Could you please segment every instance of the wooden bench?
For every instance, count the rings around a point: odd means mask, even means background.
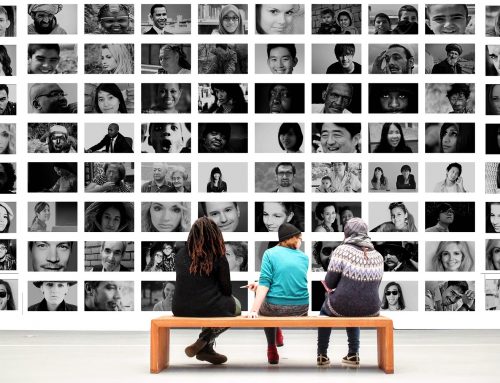
[[[377,328],[377,339],[378,365],[386,374],[394,374],[393,337],[393,323],[391,319],[383,316],[373,317],[326,317],[322,316],[294,317],[261,317],[254,319],[249,319],[245,317],[226,317],[200,318],[164,316],[151,320],[150,367],[151,373],[158,373],[169,366],[170,340],[170,329],[175,328],[227,327],[234,328],[258,328],[271,327],[294,328],[337,327]]]

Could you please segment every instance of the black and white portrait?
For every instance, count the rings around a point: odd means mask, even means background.
[[[142,83],[141,88],[142,94],[141,113],[152,114],[164,114],[191,113],[191,84],[187,83]]]
[[[437,74],[475,74],[475,48],[474,44],[468,44],[450,43],[448,44],[425,44],[426,62],[426,73]]]
[[[191,163],[187,162],[156,162],[154,163],[146,162],[141,163],[141,192],[146,193],[156,193],[160,192],[175,193],[190,193],[192,180],[191,177]]]
[[[134,34],[134,4],[118,4],[85,4],[84,12],[85,16],[84,21],[84,30],[85,34],[110,34],[114,35],[119,34]]]
[[[418,202],[371,202],[369,205],[369,222],[370,232],[418,232]]]
[[[155,242],[143,241],[141,244],[141,270],[145,272],[175,272],[175,255],[180,249],[186,246],[185,242],[178,242],[171,241]]]
[[[16,202],[0,202],[0,233],[16,233],[17,222],[16,217],[17,219],[17,213]]]
[[[85,69],[84,67],[85,74],[134,74],[134,44],[85,44]]]
[[[28,35],[64,35],[68,34],[72,35],[77,34],[78,19],[77,16],[78,15],[77,4],[29,4],[27,13]]]
[[[276,236],[276,241],[255,241],[255,272],[260,272],[261,270],[261,265],[263,257],[263,255],[266,250],[278,245],[277,237]],[[300,250],[304,252],[305,250],[305,242],[301,242]]]
[[[305,60],[305,49],[304,44],[282,43],[275,43],[271,44],[255,44],[255,74],[304,74]]]
[[[85,153],[133,153],[133,147],[134,127],[133,123],[119,122],[121,123],[86,123],[84,132],[85,136]]]
[[[385,192],[389,191],[394,192],[418,192],[418,162],[370,162],[368,170],[369,180],[369,192]]]
[[[248,34],[248,4],[198,4],[198,34],[203,35],[209,34],[216,35],[239,35]]]
[[[426,123],[425,128],[425,141],[426,153],[475,153],[475,123],[463,123],[447,122],[445,123]]]
[[[334,250],[343,242],[340,241],[312,241],[311,271],[316,272],[327,272],[329,264],[331,255]]]
[[[486,37],[495,37],[500,36],[500,6],[496,5],[485,5],[485,13]]]
[[[0,37],[16,37],[17,11],[17,6],[5,6],[1,5],[0,8]]]
[[[475,243],[472,241],[435,241],[431,242],[426,242],[426,271],[447,272],[467,272],[475,270]]]
[[[226,253],[226,257],[229,264],[229,268],[230,272],[244,272],[248,271],[248,242],[242,241],[232,241],[230,242],[225,242]]]
[[[0,194],[16,194],[16,163],[0,163]]]
[[[229,202],[207,201],[203,201],[198,203],[198,217],[206,216],[217,224],[218,228],[223,232],[248,232],[248,202]]]
[[[369,83],[369,113],[392,113],[397,114],[418,113],[418,83]]]
[[[248,153],[248,127],[247,123],[198,123],[198,130],[199,134],[198,151],[200,153]]]
[[[494,162],[486,162],[485,165],[485,193],[490,194],[496,194],[500,193],[500,163]]]
[[[78,149],[78,123],[66,123],[54,122],[52,123],[28,123],[28,153],[53,153],[57,154],[66,153],[77,153]]]
[[[234,193],[248,193],[248,162],[198,162],[198,193],[223,193],[227,192]]]
[[[0,123],[0,154],[16,154],[16,123]]]
[[[134,181],[135,167],[134,162],[85,162],[84,166],[85,178],[85,192],[90,193],[130,193],[134,191]]]
[[[32,193],[37,192],[68,193],[77,193],[77,162],[28,162],[28,192]]]
[[[0,239],[0,271],[4,272],[5,271],[16,271],[18,262],[17,258],[17,254],[16,239]]]
[[[214,83],[208,84],[200,83],[198,86],[198,113],[248,113],[248,83]]]
[[[113,280],[115,281],[106,280],[108,281],[85,281],[84,284],[85,311],[134,311],[134,281]]]
[[[361,4],[334,4],[336,5],[331,4],[312,4],[312,34],[361,34],[362,30]]]
[[[404,34],[413,35],[418,35],[418,19],[419,17],[417,4],[369,4],[369,34],[384,35],[389,35],[393,34],[398,35]]]
[[[434,163],[426,162],[426,192],[445,193],[458,193],[475,192],[475,164],[471,162],[456,162]],[[488,174],[486,174],[486,183],[488,186]],[[496,186],[496,167],[494,180]]]
[[[191,74],[191,44],[142,44],[141,49],[141,74]]]
[[[84,91],[85,107],[85,113],[93,113],[116,114],[133,113],[134,109],[134,83],[86,83]]]
[[[198,74],[248,74],[248,44],[198,44]]]
[[[301,232],[305,231],[304,223],[305,219],[304,202],[280,202],[271,201],[267,202],[255,202],[255,232],[278,232],[279,227],[284,223],[289,223],[298,228]]]
[[[149,202],[141,202],[141,232],[188,232],[191,226],[191,202],[166,202],[153,201]]]
[[[59,240],[51,241],[28,241],[27,246],[27,255],[28,271],[43,272],[62,272],[77,271],[77,241],[67,241],[60,238]]]
[[[475,113],[475,84],[463,83],[425,83],[426,98],[425,113],[438,113],[461,114],[466,114]]]
[[[486,202],[486,213],[485,217],[486,219],[486,233],[500,233],[500,202],[494,202]]]
[[[425,4],[426,30],[426,34],[447,35],[452,34],[456,35],[475,34],[475,4]]]
[[[18,310],[20,302],[18,298],[19,297],[18,280],[10,279],[0,279],[0,311],[7,310]]]
[[[64,201],[54,202],[39,201],[37,202],[28,202],[28,232],[77,232],[77,227],[78,212],[77,209],[77,202],[68,202]]]
[[[500,279],[485,279],[485,309],[488,311],[493,311],[500,310]]]
[[[304,96],[305,96],[303,83],[281,83],[279,84],[255,83],[255,113],[269,113],[273,114],[290,113],[304,113]]]
[[[84,250],[85,258],[84,263],[85,271],[96,272],[127,272],[134,271],[134,242],[120,241],[85,241],[85,246]]]
[[[17,86],[12,84],[0,84],[0,116],[11,115],[17,115],[17,102],[16,104],[17,96]]]
[[[85,202],[84,220],[85,222],[85,232],[134,232],[134,202],[110,201],[104,202]]]
[[[325,113],[340,114],[361,113],[361,83],[328,83],[330,84],[312,83],[312,113]]]
[[[425,311],[475,311],[475,281],[455,280],[450,281],[425,281]]]
[[[369,73],[372,74],[418,74],[418,44],[408,44],[392,43],[390,44],[369,44]]]
[[[361,74],[361,44],[343,43],[339,43],[335,44],[312,44],[312,74]]]
[[[397,281],[382,281],[379,287],[379,292],[381,304],[381,311],[418,311],[418,281]]]
[[[286,122],[282,123],[255,123],[255,153],[304,153],[304,138],[305,130],[304,123],[290,122]]]
[[[486,84],[486,115],[500,115],[500,104],[499,100],[500,92],[500,84]]]
[[[141,311],[172,311],[172,303],[175,291],[176,283],[175,281],[141,281]]]
[[[277,163],[261,162],[255,162],[255,192],[274,193],[304,193],[304,177],[305,167],[303,162],[281,162]]]
[[[77,83],[30,83],[28,86],[28,113],[43,114],[51,113],[56,114],[73,114],[78,112],[77,101],[78,97],[77,90],[78,86]]]
[[[77,45],[73,44],[28,44],[28,51],[27,74],[76,74],[78,69]]]
[[[17,62],[16,57],[16,45],[0,45],[0,76],[16,76],[17,72],[16,67]],[[0,17],[1,20],[1,14]]]
[[[312,153],[361,153],[361,123],[329,122],[324,122],[322,123],[312,123]]]
[[[485,143],[486,154],[500,154],[500,124],[486,124],[485,137],[486,140]]]
[[[369,149],[370,153],[418,153],[418,123],[409,123],[388,122],[384,123],[368,123],[369,137]]]
[[[475,232],[475,202],[425,202],[425,224],[426,232]]]
[[[304,26],[305,4],[255,4],[256,30],[256,34],[288,35],[297,34],[304,34]]]
[[[485,269],[487,270],[500,271],[500,239],[486,239],[485,260]]]
[[[164,3],[148,4],[141,4],[141,33],[149,35],[191,34],[191,8],[190,4],[172,4],[169,2],[168,4]]]
[[[156,122],[147,124],[145,123],[141,124],[141,153],[191,153],[191,123],[177,122],[170,122],[160,123]]]
[[[414,241],[385,241],[383,242],[375,242],[374,245],[375,249],[381,254],[384,260],[384,272],[418,272],[418,263],[419,259],[418,252],[418,242]]]
[[[357,162],[334,162],[330,163],[322,162],[313,162],[311,171],[312,179],[312,191],[318,193],[351,193],[361,192],[361,170],[362,164]]]
[[[28,311],[77,311],[77,281],[28,281],[27,296]]]
[[[312,225],[311,230],[314,232],[338,232],[343,233],[344,227],[348,220],[354,217],[361,217],[361,202],[322,201],[320,202],[312,202],[311,207]]]

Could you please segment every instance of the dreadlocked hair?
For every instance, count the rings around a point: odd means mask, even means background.
[[[191,258],[191,264],[189,270],[191,274],[204,274],[209,275],[213,269],[214,262],[217,257],[225,256],[226,251],[223,237],[221,231],[213,221],[206,217],[201,217],[194,222],[188,236],[187,243],[188,251]]]

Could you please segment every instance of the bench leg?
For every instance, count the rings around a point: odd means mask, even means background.
[[[151,328],[150,351],[150,373],[158,373],[169,366],[169,358],[170,336],[170,328],[161,327],[157,326],[152,323]]]
[[[394,374],[394,359],[393,336],[393,330],[392,326],[377,328],[377,338],[378,360],[378,365],[385,373],[390,374]]]

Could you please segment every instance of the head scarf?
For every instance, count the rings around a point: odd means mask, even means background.
[[[63,9],[63,5],[61,4],[30,4],[28,8],[28,14],[30,14],[33,12],[46,12],[50,14],[54,15],[61,11]]]
[[[223,26],[223,19],[228,13],[233,12],[239,19],[238,26],[236,30],[233,34],[244,34],[243,23],[243,19],[242,15],[240,11],[235,5],[229,4],[222,7],[219,17],[219,21],[218,32],[220,34],[231,34],[225,30]]]
[[[367,224],[360,218],[351,218],[345,225],[344,230],[344,234],[345,238],[342,244],[347,244],[355,246],[362,249],[365,252],[367,249],[369,251],[374,249],[373,245],[370,238],[367,234],[368,230]]]

